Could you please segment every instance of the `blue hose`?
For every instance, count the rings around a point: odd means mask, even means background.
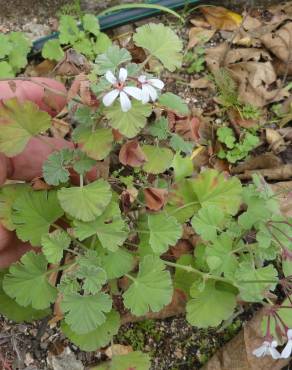
[[[103,16],[97,17],[99,21],[101,30],[103,31],[132,22],[155,15],[159,14],[161,12],[156,9],[150,9],[139,8],[133,9],[124,10]],[[187,5],[198,3],[201,0],[151,0],[146,3],[159,5],[173,9],[177,9]],[[42,48],[45,42],[49,40],[57,38],[59,34],[57,31],[47,36],[42,37],[33,42],[33,53],[39,52]]]

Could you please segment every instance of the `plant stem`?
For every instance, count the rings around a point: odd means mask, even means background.
[[[206,280],[210,279],[225,282],[234,285],[234,282],[226,278],[212,275],[208,274],[196,269],[189,265],[188,266],[175,263],[163,260],[163,262],[167,265],[172,267],[179,268],[188,272],[191,272],[196,274],[202,276],[202,278]]]
[[[62,271],[76,264],[76,262],[72,262],[67,264],[51,269],[50,268],[47,272],[46,270],[46,274],[50,274],[55,272]]]
[[[200,202],[196,201],[192,201],[194,202],[190,202],[176,209],[172,212],[169,213],[169,215],[173,215],[175,214],[181,210],[185,208],[189,207],[193,205],[200,204]]]
[[[136,279],[132,276],[128,274],[125,274],[125,276],[134,282]]]

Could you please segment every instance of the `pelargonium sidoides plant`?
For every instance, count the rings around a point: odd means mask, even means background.
[[[61,329],[70,340],[84,350],[93,350],[107,344],[119,329],[122,311],[127,310],[134,315],[141,316],[151,311],[158,312],[171,302],[176,290],[182,291],[186,299],[186,317],[189,323],[200,328],[216,327],[237,313],[240,302],[262,303],[266,308],[264,345],[254,351],[257,356],[269,354],[276,358],[280,356],[276,345],[288,343],[281,355],[286,358],[291,352],[292,305],[290,300],[292,268],[291,221],[281,215],[276,197],[262,178],[255,176],[253,183],[243,186],[237,178],[226,176],[211,168],[199,172],[193,168],[192,155],[196,142],[186,141],[169,128],[166,112],[188,115],[188,107],[180,97],[165,90],[164,81],[146,71],[147,62],[153,58],[160,62],[160,67],[173,71],[182,64],[182,42],[171,29],[161,24],[151,24],[138,28],[133,37],[134,43],[145,50],[148,59],[142,64],[131,63],[131,53],[112,44],[103,54],[98,54],[89,77],[94,104],[76,104],[76,100],[67,107],[74,118],[68,140],[73,143],[71,148],[54,150],[43,165],[43,178],[47,185],[47,190],[35,190],[28,184],[20,183],[3,185],[0,195],[0,219],[5,227],[16,232],[18,238],[40,248],[38,252],[30,251],[8,269],[1,271],[0,312],[15,321],[27,321],[51,315],[52,304],[56,304],[61,312]],[[20,154],[33,136],[42,141],[50,126],[50,117],[30,102],[20,103],[12,98],[0,108],[0,151],[9,157]],[[186,231],[199,235],[199,240],[189,253],[176,258],[167,251],[186,235]],[[270,298],[270,294],[278,285],[287,297],[283,304]],[[93,179],[87,174],[96,167],[107,167],[107,171]],[[153,111],[161,113],[155,121]]]

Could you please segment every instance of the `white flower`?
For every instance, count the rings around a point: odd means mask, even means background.
[[[268,355],[272,356],[273,359],[278,359],[282,356],[280,354],[276,349],[277,345],[278,345],[277,341],[264,341],[262,345],[258,348],[253,351],[253,354],[257,357],[262,357]]]
[[[288,341],[286,345],[281,354],[281,358],[286,358],[290,357],[292,350],[292,329],[290,329],[287,331],[287,335]]]
[[[147,79],[146,75],[142,75],[138,77],[138,81],[141,83],[142,89],[142,103],[144,104],[150,101],[150,100],[154,102],[157,99],[158,95],[156,89],[160,90],[164,88],[164,84],[161,80],[153,78]]]
[[[128,96],[131,96],[138,100],[142,100],[142,92],[139,88],[132,86],[124,86],[127,78],[127,70],[124,68],[120,68],[118,80],[111,71],[106,71],[105,78],[113,85],[115,89],[106,94],[103,98],[103,103],[106,107],[112,105],[115,100],[119,97],[122,111],[126,112],[131,109],[131,102]]]

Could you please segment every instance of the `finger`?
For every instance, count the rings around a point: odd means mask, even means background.
[[[10,245],[14,245],[14,244],[16,240],[16,236],[14,232],[9,231],[6,229],[0,224],[0,253],[5,249],[9,247]]]
[[[64,148],[73,148],[73,144],[63,139],[44,137],[43,136],[42,141],[37,138],[32,138],[22,153],[12,158],[11,157],[12,167],[12,172],[9,178],[15,180],[29,181],[36,177],[42,176],[42,166],[44,162],[51,153],[57,150]]]
[[[5,249],[1,251],[0,252],[0,269],[3,268],[9,267],[12,263],[18,261],[24,253],[25,253],[31,249],[31,246],[27,243],[23,243],[19,241],[16,242],[16,243]]]

